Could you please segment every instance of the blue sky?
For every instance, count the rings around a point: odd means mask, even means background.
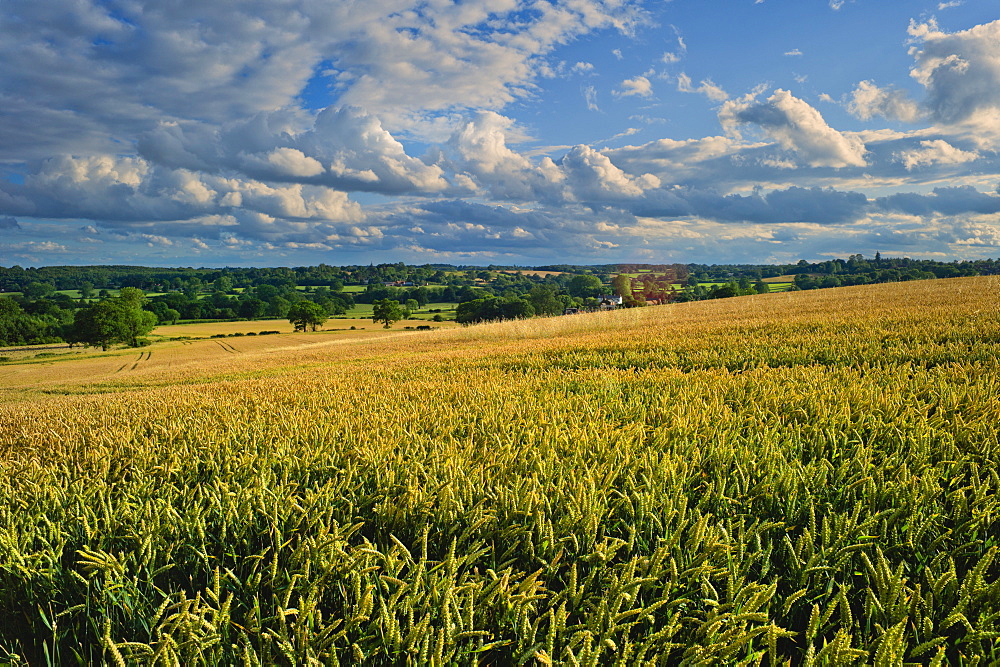
[[[12,0],[0,6],[0,265],[123,263],[172,266],[348,264],[386,261],[519,264],[642,262],[782,262],[863,254],[951,260],[1000,256],[1000,16],[994,1],[775,0],[571,1],[248,0],[220,3],[119,0]]]

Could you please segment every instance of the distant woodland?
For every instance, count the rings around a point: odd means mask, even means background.
[[[285,318],[296,303],[310,300],[332,317],[364,312],[359,305],[389,300],[399,303],[405,315],[434,306],[460,322],[552,315],[596,309],[602,297],[618,296],[624,308],[736,296],[783,290],[804,290],[876,283],[995,274],[1000,273],[1000,260],[949,262],[876,256],[872,259],[855,254],[846,259],[778,265],[631,264],[623,265],[470,266],[438,264],[414,266],[398,263],[372,265],[257,268],[159,268],[135,266],[96,266],[0,267],[0,346],[66,342],[106,346],[113,343],[142,344],[142,335],[155,325],[188,321]],[[121,319],[131,323],[122,331]]]

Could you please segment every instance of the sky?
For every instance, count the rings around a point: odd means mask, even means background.
[[[393,262],[536,266],[561,263],[780,263],[864,254],[950,261],[1000,256],[1000,9],[995,0],[477,0],[235,0],[207,3],[200,0],[5,0],[0,6],[0,265],[135,264],[154,266],[288,266]]]

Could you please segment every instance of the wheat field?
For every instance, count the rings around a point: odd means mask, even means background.
[[[0,663],[497,665],[850,664],[994,664],[1000,660],[1000,465],[1000,278],[986,277],[785,293],[424,332],[387,332],[348,339],[334,334],[227,339],[240,353],[213,350],[214,341],[154,345],[144,367],[139,352],[0,368]]]

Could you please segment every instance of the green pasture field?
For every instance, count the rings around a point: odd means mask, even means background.
[[[324,332],[172,342],[51,364],[7,364],[0,371],[0,664],[691,665],[993,665],[1000,656],[1000,276],[779,293],[427,331]]]
[[[432,309],[439,309],[443,319],[454,320],[456,304],[448,302],[430,303],[426,306],[413,312],[413,318],[417,319],[432,320],[436,313],[428,312]],[[339,316],[334,316],[330,319],[371,318],[374,308],[373,304],[355,304],[355,306],[349,309],[346,314]]]
[[[356,303],[353,307],[348,309],[346,314],[342,316],[335,316],[333,317],[356,318],[372,317],[374,305],[373,304]]]

